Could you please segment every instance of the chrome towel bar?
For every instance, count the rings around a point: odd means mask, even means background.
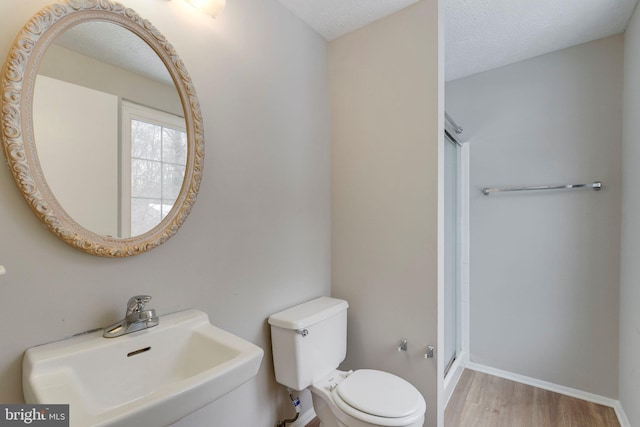
[[[588,184],[574,184],[551,186],[539,186],[525,187],[503,188],[486,188],[482,189],[482,193],[487,196],[493,193],[504,192],[522,191],[541,190],[552,190],[573,189],[590,188],[598,192],[602,187],[602,181],[596,181]]]

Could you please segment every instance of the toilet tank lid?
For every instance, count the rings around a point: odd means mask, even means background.
[[[270,316],[268,320],[270,325],[286,329],[299,330],[310,326],[326,319],[348,308],[348,304],[345,300],[327,297],[320,297],[290,308]]]

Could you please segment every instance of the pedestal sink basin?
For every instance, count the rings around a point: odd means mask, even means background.
[[[256,375],[263,356],[263,350],[255,345],[210,324],[207,314],[197,310],[189,310],[160,317],[160,325],[116,338],[103,338],[101,331],[74,337],[66,340],[31,348],[26,351],[23,360],[23,389],[26,402],[33,404],[70,404],[70,426],[75,427],[103,426],[152,427],[166,426],[228,393]]]

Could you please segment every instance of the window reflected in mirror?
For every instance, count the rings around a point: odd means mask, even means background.
[[[122,102],[122,151],[121,231],[122,235],[140,235],[154,228],[171,210],[179,194],[183,184],[187,157],[187,136],[183,118],[154,109],[126,102]]]

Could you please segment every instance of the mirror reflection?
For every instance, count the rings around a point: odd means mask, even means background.
[[[33,97],[33,128],[38,157],[45,179],[59,203],[76,222],[97,234],[121,238],[141,235],[155,227],[171,210],[183,184],[187,158],[187,136],[183,110],[179,95],[165,66],[151,47],[129,30],[108,22],[84,22],[63,32],[47,50],[40,64]]]

